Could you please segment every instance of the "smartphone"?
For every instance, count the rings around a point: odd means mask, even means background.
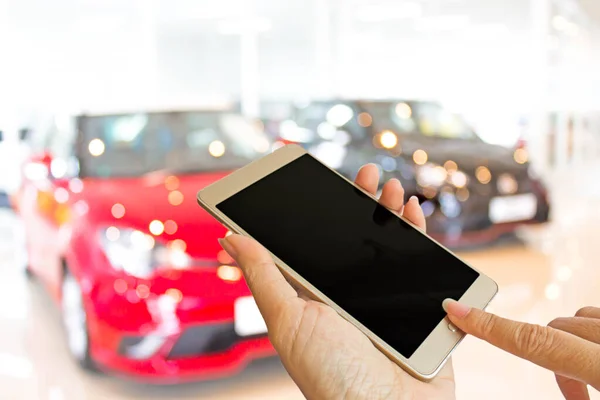
[[[291,283],[307,292],[313,298],[329,305],[366,335],[380,351],[416,378],[426,381],[435,377],[465,334],[449,323],[442,306],[443,299],[450,298],[459,300],[473,307],[484,308],[497,293],[497,285],[493,280],[474,269],[403,218],[379,204],[375,198],[295,145],[288,145],[240,169],[198,192],[198,203],[233,232],[253,237],[270,251],[278,267]]]

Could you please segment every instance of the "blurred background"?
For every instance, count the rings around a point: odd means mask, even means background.
[[[582,306],[600,304],[597,288],[600,186],[600,3],[594,0],[227,0],[218,2],[202,0],[0,0],[0,399],[303,399],[273,353],[261,318],[239,271],[215,241],[228,233],[196,205],[195,192],[240,166],[288,143],[297,143],[351,179],[363,163],[376,163],[383,179],[401,178],[407,193],[418,197],[428,218],[429,233],[500,283],[500,293],[490,308],[503,316],[544,324],[559,316],[572,316]],[[461,399],[560,399],[551,374],[470,338],[456,352],[457,397]]]

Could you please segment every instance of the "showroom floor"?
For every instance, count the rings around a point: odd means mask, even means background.
[[[14,267],[11,238],[15,219],[8,211],[1,211],[0,219],[0,399],[86,400],[103,399],[297,399],[303,398],[276,359],[253,364],[239,376],[221,381],[158,387],[139,384],[111,376],[86,374],[78,370],[68,357],[61,330],[57,308],[36,282],[29,282]],[[513,240],[485,249],[470,251],[461,255],[472,264],[493,277],[500,284],[500,293],[491,306],[492,311],[508,317],[544,324],[558,316],[570,316],[583,305],[600,305],[600,293],[597,288],[600,280],[600,269],[598,265],[600,234],[600,196],[595,192],[583,197],[557,197],[553,223],[541,228],[526,229],[522,234],[526,244]],[[454,360],[457,377],[457,399],[561,399],[552,374],[469,337],[457,351]]]

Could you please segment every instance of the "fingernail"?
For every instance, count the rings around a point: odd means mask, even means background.
[[[414,204],[419,205],[419,201],[417,197],[415,196],[411,196],[409,200],[411,202],[416,203]]]
[[[230,242],[227,237],[225,238],[219,238],[218,241],[219,243],[223,248],[232,258],[236,259],[237,255],[237,252],[234,247]]]
[[[461,319],[467,316],[471,309],[472,308],[452,299],[445,299],[442,304],[443,308],[448,314],[457,318]]]

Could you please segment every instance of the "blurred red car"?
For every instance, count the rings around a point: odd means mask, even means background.
[[[27,273],[35,275],[49,290],[53,298],[60,303],[69,351],[83,368],[97,368],[162,382],[223,376],[235,373],[252,359],[275,354],[265,333],[266,327],[240,271],[216,241],[227,231],[196,204],[196,191],[269,150],[269,141],[258,125],[238,115],[211,111],[193,111],[90,116],[56,120],[48,132],[35,132],[31,143],[37,150],[23,168],[23,184],[16,203],[24,221],[27,262],[23,263]]]

